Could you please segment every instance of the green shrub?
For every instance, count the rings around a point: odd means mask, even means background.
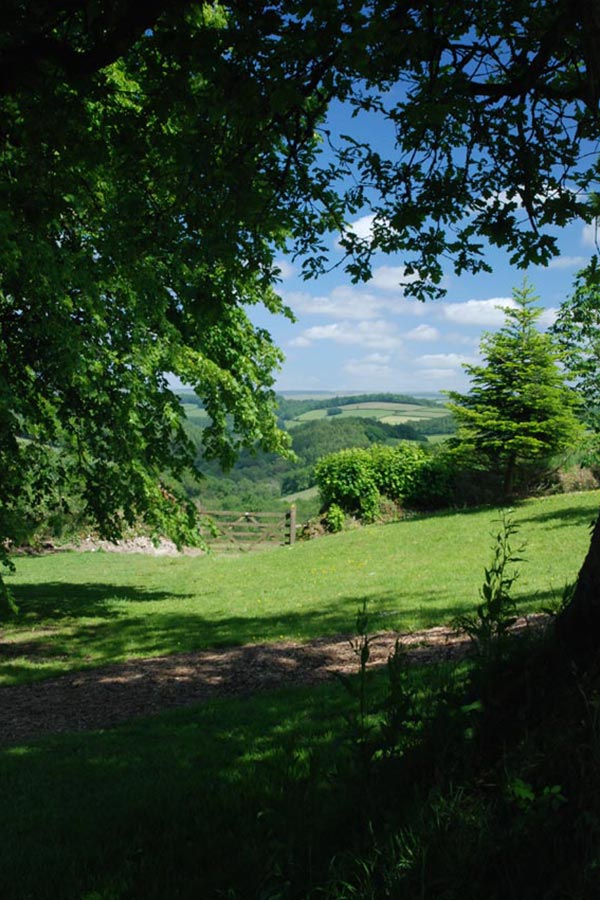
[[[414,483],[418,472],[428,458],[427,454],[421,447],[406,443],[395,447],[375,445],[370,449],[371,463],[375,483],[380,493],[389,498],[396,501],[403,499]]]
[[[491,460],[487,464],[463,449],[458,449],[446,444],[427,457],[423,465],[417,470],[406,494],[406,504],[414,509],[431,510],[458,507],[475,506],[498,502],[503,498],[503,482],[502,473]],[[518,481],[515,485],[515,490],[522,492],[531,492],[531,483],[532,473],[523,467]]]
[[[395,447],[375,445],[369,448],[356,448],[337,452],[322,458],[315,467],[314,473],[324,506],[329,509],[334,503],[347,513],[356,514],[365,521],[373,521],[379,510],[381,497],[387,497],[394,501],[400,501],[412,487],[419,469],[427,459],[427,454],[419,447],[409,444],[401,444]]]
[[[325,518],[328,530],[333,533],[337,533],[343,530],[345,521],[345,514],[341,507],[334,502],[328,509],[326,513]]]
[[[458,476],[458,467],[456,457],[450,452],[444,449],[439,452],[428,457],[412,478],[407,497],[407,501],[410,506],[422,509],[435,509],[454,505],[456,501],[456,488]]]
[[[314,471],[315,479],[320,491],[323,505],[327,508],[336,503],[345,513],[356,514],[365,521],[373,521],[379,509],[379,493],[374,477],[370,450],[361,448],[355,448],[338,451],[323,458],[317,462]]]

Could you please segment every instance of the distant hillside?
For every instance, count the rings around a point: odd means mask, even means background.
[[[386,393],[373,393],[375,394],[337,395],[332,395],[322,399],[306,396],[301,399],[278,395],[278,412],[283,421],[297,419],[305,413],[314,410],[324,410],[335,407],[360,406],[366,403],[381,403],[400,405],[420,406],[434,408],[440,408],[439,400],[420,398],[409,395]]]
[[[373,443],[392,445],[405,440],[427,442],[427,435],[439,440],[454,430],[454,423],[444,406],[431,398],[417,398],[407,395],[383,393],[298,399],[278,396],[279,426],[291,432],[293,449],[298,458],[296,463],[262,451],[243,451],[231,470],[224,474],[218,463],[204,459],[202,448],[202,432],[208,421],[201,402],[192,392],[180,392],[187,418],[186,430],[197,449],[197,465],[205,477],[199,486],[190,478],[183,482],[189,494],[201,498],[203,505],[234,509],[248,508],[263,509],[278,507],[283,496],[304,491],[313,485],[312,467],[319,458],[337,450],[353,447],[366,447]],[[311,515],[314,510],[307,506],[301,514]]]

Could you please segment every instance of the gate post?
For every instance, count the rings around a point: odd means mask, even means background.
[[[296,505],[292,504],[286,514],[286,530],[287,544],[292,546],[295,542],[296,534]]]

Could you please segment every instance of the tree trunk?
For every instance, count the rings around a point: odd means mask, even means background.
[[[504,472],[503,495],[504,501],[510,500],[512,496],[514,488],[514,479],[516,467],[516,454],[512,453],[507,459]]]
[[[556,626],[557,635],[567,650],[576,662],[584,664],[590,661],[600,648],[600,515],[594,528],[589,549],[578,577],[573,597],[557,619]]]

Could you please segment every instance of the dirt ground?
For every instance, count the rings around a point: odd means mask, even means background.
[[[0,688],[0,744],[13,744],[50,733],[83,731],[109,727],[136,718],[225,696],[239,696],[279,687],[317,683],[332,677],[335,672],[350,673],[357,671],[357,657],[351,646],[352,635],[341,635],[302,643],[287,642],[255,644],[163,657],[137,659],[30,684]],[[398,638],[406,649],[408,662],[414,664],[456,659],[466,654],[471,646],[469,639],[443,626],[400,636],[392,631],[372,635],[370,667],[384,666]],[[517,620],[515,630],[539,627],[546,617],[537,615]],[[0,642],[0,658],[10,651],[10,645]]]

